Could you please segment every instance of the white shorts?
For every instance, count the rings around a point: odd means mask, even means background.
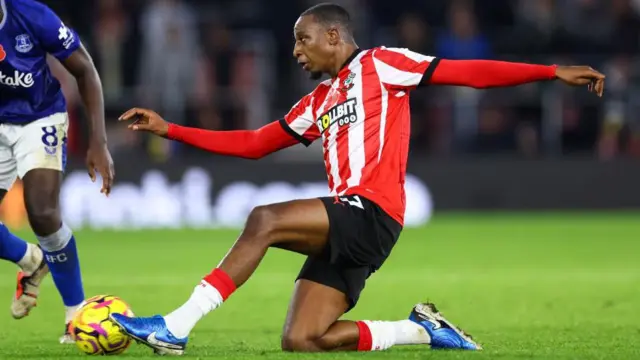
[[[23,178],[31,169],[50,169],[63,171],[66,163],[66,149],[68,125],[68,115],[64,113],[58,113],[24,125],[6,124],[0,124],[0,189],[9,190],[15,181],[17,177]]]

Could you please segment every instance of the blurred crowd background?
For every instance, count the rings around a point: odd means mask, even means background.
[[[454,59],[493,59],[550,64],[586,64],[598,69],[607,75],[605,96],[602,100],[582,89],[568,88],[553,82],[484,91],[451,87],[433,87],[413,93],[412,155],[436,158],[480,156],[533,158],[570,156],[595,158],[603,161],[626,157],[640,157],[639,51],[640,47],[640,0],[333,0],[349,9],[353,17],[358,45],[364,48],[380,45],[406,47],[425,54]],[[45,0],[66,22],[77,30],[93,56],[102,77],[107,107],[110,146],[115,156],[136,151],[160,162],[195,151],[175,143],[132,134],[116,121],[118,114],[132,106],[150,107],[160,112],[167,120],[181,124],[219,130],[255,128],[281,117],[299,98],[315,86],[296,64],[292,56],[293,37],[292,28],[301,11],[321,1],[301,0]],[[83,155],[86,124],[74,82],[57,66],[56,74],[62,80],[72,116],[70,154]],[[305,150],[297,149],[287,156],[322,161],[316,149]]]

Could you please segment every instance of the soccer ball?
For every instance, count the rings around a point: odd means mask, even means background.
[[[73,319],[69,324],[69,332],[72,336],[78,348],[83,352],[90,355],[114,355],[123,353],[131,344],[131,338],[120,330],[118,326],[111,321],[109,315],[115,313],[126,315],[131,317],[133,314],[128,304],[118,297],[110,295],[99,295],[86,300],[84,305],[80,308]]]

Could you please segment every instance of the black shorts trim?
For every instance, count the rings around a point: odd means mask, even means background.
[[[435,70],[439,64],[441,60],[440,58],[434,58],[430,63],[430,64],[424,73],[420,82],[418,86],[428,86]]]
[[[283,117],[282,119],[278,120],[280,124],[285,131],[295,139],[304,145],[308,147],[311,143],[311,141],[305,138],[293,130]]]

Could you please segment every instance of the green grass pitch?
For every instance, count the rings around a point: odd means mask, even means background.
[[[381,353],[285,354],[279,351],[280,332],[296,274],[304,258],[278,250],[271,251],[253,278],[226,303],[200,323],[191,338],[186,357],[222,359],[349,359],[353,358],[420,359],[640,359],[640,213],[608,213],[574,214],[545,213],[541,214],[439,215],[426,228],[406,230],[386,265],[371,278],[357,308],[346,316],[350,319],[404,319],[415,302],[433,300],[448,318],[472,334],[486,349],[480,353],[433,351],[424,346],[398,347]],[[183,303],[203,275],[217,264],[239,232],[175,230],[170,231],[112,232],[77,232],[87,296],[108,293],[120,296],[130,303],[138,315],[164,313]],[[17,322],[9,316],[9,302],[13,293],[15,268],[3,262],[0,268],[0,341],[0,359],[52,359],[85,357],[73,346],[56,344],[63,328],[61,303],[50,278],[45,282],[39,305],[28,318]],[[145,347],[135,344],[122,356],[126,358],[157,358]]]

